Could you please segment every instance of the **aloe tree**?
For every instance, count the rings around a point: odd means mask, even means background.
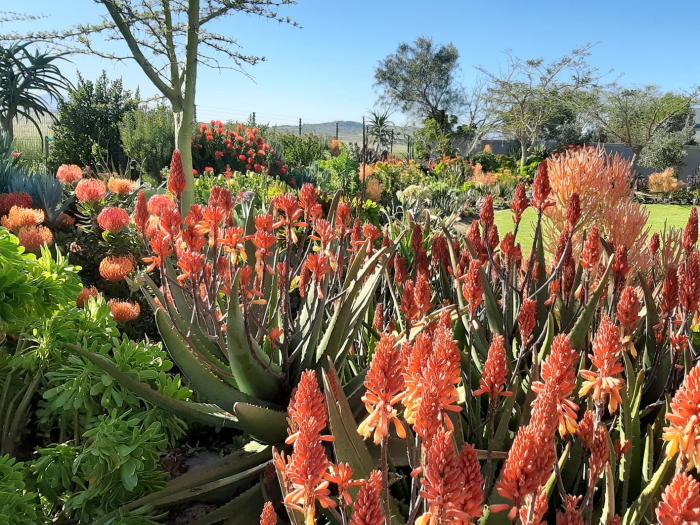
[[[175,147],[181,151],[187,184],[183,201],[183,209],[187,211],[192,201],[193,185],[191,147],[192,127],[195,121],[195,105],[196,85],[199,66],[240,71],[246,66],[258,63],[263,57],[243,53],[237,40],[228,33],[221,33],[214,27],[235,27],[222,21],[236,14],[251,15],[286,23],[295,23],[277,11],[282,7],[293,4],[294,0],[108,0],[97,0],[105,12],[100,21],[89,24],[80,24],[63,30],[30,33],[28,37],[51,42],[64,47],[71,52],[88,54],[111,60],[133,59],[152,84],[170,104],[175,126]],[[99,46],[107,40],[110,44]],[[112,42],[117,42],[117,51]]]
[[[33,124],[43,137],[38,119],[44,115],[52,115],[50,104],[61,99],[62,91],[68,88],[69,82],[63,75],[56,61],[63,58],[63,54],[53,54],[49,51],[41,52],[36,49],[33,53],[30,49],[34,41],[12,43],[8,46],[0,46],[0,129],[12,139],[14,135],[14,121],[19,117],[25,118]]]

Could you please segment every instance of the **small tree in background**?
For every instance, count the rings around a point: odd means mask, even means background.
[[[8,46],[0,46],[0,129],[12,139],[14,138],[14,122],[19,117],[26,119],[34,125],[43,139],[43,133],[38,119],[45,115],[52,116],[51,104],[62,99],[62,91],[68,88],[70,84],[62,74],[55,62],[63,57],[50,52],[30,51],[33,41],[12,43]]]
[[[628,146],[634,154],[633,167],[638,164],[656,169],[660,169],[681,164],[685,156],[683,146],[692,140],[693,113],[692,106],[697,99],[697,91],[689,94],[671,93],[662,93],[655,85],[639,89],[628,89],[614,84],[597,90],[597,102],[589,107],[591,118],[608,140],[622,143]]]
[[[181,151],[187,186],[183,198],[183,212],[189,210],[193,196],[193,182],[191,149],[192,127],[195,120],[195,100],[197,76],[199,64],[212,68],[241,70],[244,66],[257,64],[263,57],[243,54],[236,39],[213,29],[214,23],[236,13],[258,16],[276,21],[294,24],[289,18],[277,14],[280,7],[293,4],[295,0],[94,0],[105,8],[106,13],[99,22],[92,24],[81,24],[64,30],[33,33],[28,37],[38,40],[49,41],[65,47],[72,52],[86,53],[111,60],[134,60],[154,86],[170,103],[174,119],[175,137],[174,145]],[[15,39],[17,35],[8,35],[5,39]]]
[[[129,91],[124,89],[121,79],[110,81],[104,71],[95,82],[79,77],[76,88],[70,91],[68,99],[59,103],[58,112],[58,123],[53,127],[54,139],[50,152],[48,164],[51,170],[56,170],[60,164],[74,164],[118,170],[125,170],[128,166],[128,160],[121,141],[119,127],[124,117],[137,108],[138,104],[137,98]]]
[[[490,102],[500,116],[501,132],[518,140],[521,147],[521,166],[525,164],[528,152],[542,141],[546,125],[561,116],[563,108],[580,106],[589,97],[588,90],[596,84],[595,72],[587,63],[590,46],[586,46],[549,63],[545,62],[541,59],[524,59],[511,56],[509,65],[504,73],[493,73],[482,67],[478,68],[486,75],[488,82],[488,97]]]
[[[370,113],[368,125],[368,134],[377,152],[381,154],[383,150],[388,150],[391,142],[392,126],[389,111],[377,112],[379,111],[371,111]]]
[[[154,182],[160,183],[160,173],[163,168],[169,165],[174,147],[173,143],[174,127],[171,110],[162,104],[156,107],[139,109],[126,115],[119,127],[124,150],[130,161],[135,162],[142,176],[150,177]]]
[[[382,90],[381,100],[395,106],[403,112],[417,116],[423,120],[432,119],[445,130],[450,129],[454,122],[450,116],[458,111],[463,101],[462,91],[455,77],[458,67],[459,52],[452,43],[437,47],[431,39],[422,37],[411,43],[401,43],[396,52],[388,56],[379,63],[375,72],[376,86]]]

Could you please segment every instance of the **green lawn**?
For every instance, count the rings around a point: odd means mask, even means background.
[[[665,222],[670,227],[684,228],[690,213],[691,206],[679,205],[651,204],[653,205],[645,205],[650,211],[648,222],[652,231],[658,231],[663,230]],[[536,218],[536,214],[533,208],[529,208],[524,214],[518,235],[518,240],[521,244],[525,253],[529,252],[532,246]],[[501,239],[505,233],[513,230],[512,214],[510,210],[500,210],[495,213],[495,222],[498,228]]]

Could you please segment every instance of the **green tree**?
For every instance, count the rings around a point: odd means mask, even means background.
[[[519,142],[521,147],[521,165],[525,164],[528,153],[542,142],[547,125],[558,119],[567,108],[581,107],[589,97],[588,90],[596,84],[595,72],[587,63],[590,46],[586,46],[549,63],[541,59],[523,59],[511,56],[509,65],[504,72],[493,73],[482,67],[478,68],[486,75],[488,82],[488,98],[500,118],[500,131],[507,136],[511,136]]]
[[[126,115],[119,127],[124,150],[131,161],[135,162],[142,176],[147,176],[159,181],[161,169],[168,165],[172,156],[173,148],[174,125],[171,110],[162,104],[154,108],[138,109]]]
[[[379,153],[389,148],[392,138],[393,127],[389,117],[390,117],[389,111],[377,112],[379,111],[371,111],[370,113],[368,125],[368,133],[369,137],[372,141],[375,150]]]
[[[289,18],[278,14],[279,7],[294,4],[293,0],[94,0],[107,11],[100,21],[92,24],[80,24],[65,30],[30,34],[31,38],[46,40],[66,46],[73,52],[82,52],[112,60],[133,59],[153,85],[170,104],[173,114],[175,134],[175,146],[180,149],[187,183],[183,199],[183,212],[189,210],[193,196],[193,182],[191,149],[192,127],[195,121],[195,96],[199,65],[222,69],[242,70],[245,65],[253,65],[261,61],[262,57],[241,53],[239,42],[233,37],[219,32],[213,27],[233,27],[221,20],[237,13],[256,16],[293,24]]]
[[[69,163],[93,166],[104,164],[109,168],[126,169],[128,162],[120,139],[119,125],[125,116],[137,108],[137,100],[130,91],[124,89],[121,79],[110,81],[104,72],[95,82],[79,77],[77,86],[69,92],[68,100],[59,103],[58,112],[58,123],[54,128],[54,138],[49,157],[49,167],[54,171],[60,164]]]
[[[20,116],[33,124],[43,137],[42,129],[37,119],[44,115],[52,115],[50,107],[51,103],[62,99],[62,91],[69,87],[69,83],[55,63],[63,56],[35,50],[33,54],[30,49],[34,42],[13,43],[8,46],[0,46],[0,129],[12,139],[14,135],[14,122]]]
[[[597,90],[597,102],[589,108],[590,117],[608,141],[620,142],[628,146],[633,152],[633,166],[639,164],[657,169],[680,165],[685,155],[683,145],[688,143],[692,137],[693,112],[692,105],[697,99],[697,92],[685,94],[669,92],[664,93],[654,86],[649,86],[639,89],[630,89],[614,84]]]
[[[459,52],[452,43],[437,47],[430,38],[420,37],[413,43],[401,43],[396,52],[388,56],[380,62],[375,72],[375,85],[382,90],[381,99],[385,102],[395,106],[403,112],[413,114],[423,119],[432,119],[444,129],[451,128],[451,115],[457,112],[462,104],[463,98],[461,87],[457,84],[456,75],[458,67]]]
[[[429,118],[425,120],[423,127],[414,134],[415,154],[418,159],[425,160],[435,160],[444,156],[449,156],[452,152],[452,136],[449,132],[444,130],[440,123],[434,119]]]

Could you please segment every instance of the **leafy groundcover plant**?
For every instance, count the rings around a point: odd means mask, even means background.
[[[405,524],[538,523],[584,524],[696,523],[700,514],[700,486],[696,480],[699,444],[700,367],[697,363],[696,316],[700,302],[700,264],[697,210],[681,234],[646,237],[638,231],[627,246],[623,235],[609,240],[598,223],[590,224],[582,198],[575,192],[564,201],[552,192],[548,174],[587,168],[563,155],[541,164],[529,195],[522,184],[516,188],[512,208],[515,230],[501,238],[495,224],[490,196],[464,238],[456,238],[446,226],[430,216],[391,216],[383,229],[353,219],[353,209],[338,196],[325,208],[312,185],[273,200],[271,208],[262,210],[250,198],[215,187],[206,205],[193,207],[184,217],[179,204],[185,180],[176,158],[167,184],[172,197],[137,206],[133,222],[150,248],[147,271],[131,279],[149,297],[164,344],[193,391],[196,403],[163,395],[106,356],[77,345],[74,351],[150,404],[199,424],[239,429],[255,442],[207,469],[190,472],[108,514],[105,519],[202,497],[228,485],[239,495],[194,523],[251,523],[259,512],[261,523]],[[537,214],[534,248],[525,254],[517,242],[522,213],[531,206]],[[604,157],[605,168],[620,170],[629,184],[630,166]],[[545,250],[545,230],[559,232],[551,251]]]

